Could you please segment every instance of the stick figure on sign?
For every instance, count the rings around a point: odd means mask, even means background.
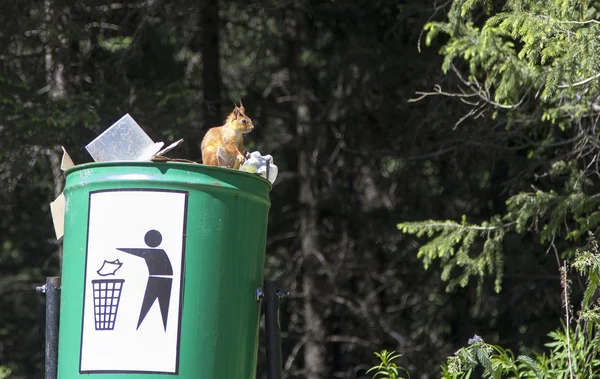
[[[154,303],[157,299],[161,313],[164,329],[166,330],[172,283],[172,279],[173,271],[171,263],[166,252],[162,249],[157,248],[162,241],[162,234],[156,230],[150,230],[145,235],[144,241],[149,248],[118,248],[117,250],[143,258],[148,268],[149,275],[136,330],[138,329]]]

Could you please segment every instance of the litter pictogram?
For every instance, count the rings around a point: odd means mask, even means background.
[[[121,268],[123,264],[117,259],[118,260],[110,261],[104,260],[104,261],[101,267],[96,271],[98,275],[103,276],[115,275],[116,271],[120,269]]]
[[[115,323],[124,282],[124,279],[96,279],[91,281],[93,289],[95,328],[97,330],[114,330]],[[123,265],[118,259],[113,261],[104,260],[102,266],[96,271],[98,275],[104,277],[114,275]]]
[[[103,279],[99,280],[92,280],[94,300],[95,330],[114,330],[115,323],[120,300],[121,292],[123,287],[124,279]]]

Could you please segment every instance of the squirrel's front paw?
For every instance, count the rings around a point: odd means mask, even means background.
[[[242,154],[238,154],[237,159],[240,163],[244,163],[246,159],[246,157]]]

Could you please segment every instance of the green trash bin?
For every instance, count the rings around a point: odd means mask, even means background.
[[[255,291],[262,286],[270,185],[264,178],[239,171],[186,163],[108,162],[78,165],[68,170],[64,193],[66,197],[59,338],[58,379],[70,379],[87,375],[96,378],[154,378],[159,375],[190,379],[205,378],[255,378],[257,355],[260,305]]]

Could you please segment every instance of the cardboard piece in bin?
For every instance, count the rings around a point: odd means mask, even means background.
[[[64,193],[61,193],[54,201],[50,203],[50,207],[56,239],[59,240],[64,234],[64,226],[65,204],[65,200]]]
[[[184,139],[180,139],[163,149],[158,152],[149,159],[152,161],[183,161],[191,163],[197,163],[192,161],[191,161],[183,159],[175,159],[164,156],[164,154],[165,154],[173,149],[179,145],[184,141]]]
[[[163,142],[155,143],[149,137],[133,119],[128,113],[120,119],[85,147],[96,162],[109,161],[164,161],[177,160],[163,156],[167,153],[182,143],[183,139],[178,140],[164,149],[159,150],[164,144]],[[56,237],[59,241],[64,236],[65,200],[64,193],[61,193],[50,205],[51,213]],[[73,161],[63,146],[62,146],[63,154],[61,165],[61,169],[63,172],[75,165]]]
[[[65,200],[64,193],[61,193],[54,201],[50,203],[50,206],[54,229],[57,240],[60,240],[64,233],[64,222],[65,204]],[[67,152],[65,148],[61,146],[63,153],[60,167],[63,172],[71,167],[75,166],[73,161]]]

